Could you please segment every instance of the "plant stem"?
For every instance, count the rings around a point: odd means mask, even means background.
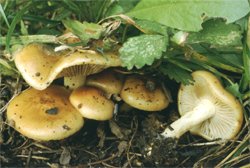
[[[209,58],[201,54],[200,54],[193,50],[188,47],[183,47],[184,52],[189,54],[190,56],[190,57],[194,59],[208,64],[213,65],[222,69],[232,72],[238,73],[242,73],[242,70],[238,68],[228,65],[224,64],[221,62],[217,62],[210,60],[209,59]]]
[[[26,36],[11,37],[10,44],[11,45],[21,44],[36,43],[57,43],[59,42],[56,36],[52,35],[24,35]],[[0,37],[0,44],[5,46],[6,44],[6,37]]]
[[[208,119],[213,116],[214,116],[215,112],[215,109],[213,103],[206,99],[200,101],[199,105],[196,106],[192,111],[188,112],[179,119],[174,122],[168,127],[167,127],[161,135],[166,138],[168,137],[177,138],[178,138],[186,132],[193,128],[194,127],[200,124],[204,121]]]

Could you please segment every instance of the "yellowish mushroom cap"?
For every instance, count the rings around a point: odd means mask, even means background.
[[[142,78],[141,76],[135,75],[134,76],[130,76],[126,79],[121,92],[121,99],[129,105],[138,109],[146,111],[159,111],[164,109],[168,106],[169,102],[169,101],[164,92],[162,88],[158,86],[152,89],[146,87],[146,83],[147,79]]]
[[[120,93],[122,89],[123,83],[122,76],[116,72],[111,69],[107,69],[99,73],[88,76],[85,83],[87,86],[91,86],[96,87],[104,91],[105,93],[110,94],[120,94]]]
[[[231,139],[237,135],[240,130],[243,120],[243,108],[239,102],[232,94],[225,90],[220,82],[212,73],[205,71],[197,71],[192,73],[195,82],[191,85],[181,85],[178,95],[178,106],[180,115],[184,116],[194,109],[202,100],[207,100],[213,104],[214,113],[212,116],[201,123],[190,129],[190,132],[201,136],[208,140],[212,140],[220,138],[223,139]],[[209,106],[204,105],[203,109],[205,109]],[[198,121],[198,115],[197,118]]]
[[[35,140],[45,141],[54,140],[60,140],[66,138],[75,133],[83,127],[84,121],[81,115],[71,104],[68,99],[70,94],[70,92],[64,88],[59,86],[52,86],[52,85],[46,89],[41,91],[30,88],[24,91],[19,95],[12,100],[8,106],[7,111],[7,117],[8,121],[14,121],[14,128],[23,135]]]
[[[70,101],[75,108],[81,113],[84,118],[87,118],[97,120],[108,120],[112,118],[113,116],[114,107],[114,103],[110,100],[108,99],[104,96],[104,92],[94,87],[90,87],[84,86],[78,88],[74,90],[70,96]]]
[[[121,62],[118,56],[118,54],[113,52],[105,53],[102,55],[96,52],[91,50],[71,51],[65,52],[67,51],[57,53],[50,50],[43,45],[39,44],[29,44],[20,51],[15,54],[15,62],[16,66],[21,73],[26,82],[31,86],[38,90],[42,90],[48,87],[55,78],[64,76],[67,77],[81,75],[85,78],[85,76],[95,73],[97,73],[109,67],[113,67],[120,66]]]

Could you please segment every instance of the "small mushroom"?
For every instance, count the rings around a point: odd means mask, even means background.
[[[143,77],[138,75],[134,75],[126,78],[124,85],[121,92],[121,97],[124,102],[131,106],[141,110],[148,111],[159,111],[164,109],[168,106],[169,102],[168,98],[166,96],[163,91],[162,87],[158,86],[155,81]]]
[[[15,62],[16,66],[20,72],[27,83],[31,86],[38,90],[42,90],[48,87],[54,79],[61,77],[65,77],[65,81],[68,86],[73,89],[78,87],[84,83],[86,76],[92,74],[97,73],[109,67],[113,67],[120,66],[121,62],[119,58],[117,53],[113,52],[107,52],[102,55],[92,50],[70,51],[56,52],[49,50],[46,46],[39,44],[29,44],[20,51],[15,54]]]
[[[82,128],[84,122],[83,118],[79,112],[72,106],[68,99],[70,94],[70,92],[64,88],[59,86],[54,86],[52,85],[46,89],[41,91],[33,88],[29,88],[13,99],[10,103],[7,108],[7,120],[14,123],[14,128],[19,132],[25,136],[32,139],[42,141],[56,140],[60,140],[66,138],[75,133]]]
[[[83,86],[76,89],[71,93],[70,98],[69,98],[71,103],[82,115],[85,118],[97,120],[108,120],[112,118],[113,116],[114,107],[114,103],[110,100],[108,99],[104,96],[104,92],[94,87],[84,86]]]
[[[122,75],[116,72],[111,69],[107,69],[99,73],[91,75],[87,77],[85,85],[88,86],[92,86],[100,89],[105,92],[107,98],[110,98],[112,95],[116,97],[116,100],[118,100],[119,95],[122,89],[123,83]]]
[[[241,127],[243,120],[243,109],[241,105],[234,96],[224,89],[220,82],[212,73],[205,71],[196,71],[192,73],[192,75],[195,82],[189,85],[181,85],[178,95],[178,104],[179,112],[182,117],[174,122],[162,133],[163,137],[167,137],[178,138],[186,132],[189,131],[193,134],[199,135],[208,140],[223,139],[230,139],[234,138],[239,131]]]

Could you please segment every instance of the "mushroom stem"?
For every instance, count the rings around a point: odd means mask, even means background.
[[[174,138],[178,138],[185,133],[191,129],[195,126],[200,124],[204,121],[210,118],[215,115],[215,108],[212,102],[206,99],[202,100],[201,100],[198,106],[197,106],[191,111],[182,116],[182,117],[174,122],[168,127],[167,127],[161,135],[165,138],[171,137]]]
[[[84,85],[85,84],[86,76],[80,75],[75,75],[77,76],[65,77],[64,78],[64,86],[65,86],[71,90],[72,90]]]

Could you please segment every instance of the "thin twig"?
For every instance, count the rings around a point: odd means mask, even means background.
[[[31,156],[32,159],[43,160],[49,160],[49,158],[38,156]],[[26,155],[16,155],[16,157],[21,158],[27,158],[30,156]]]
[[[88,166],[94,165],[101,164],[104,162],[114,159],[117,155],[118,154],[112,154],[111,156],[105,159],[93,162],[87,163]]]

